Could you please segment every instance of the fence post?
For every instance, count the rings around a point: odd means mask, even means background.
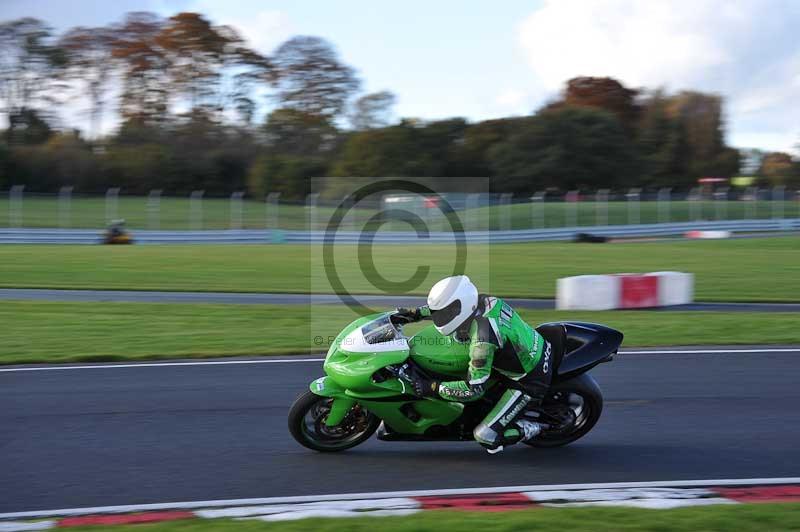
[[[244,191],[236,191],[231,194],[230,199],[230,229],[238,230],[242,229],[243,221],[243,201]]]
[[[727,204],[729,196],[729,187],[724,187],[714,193],[715,217],[716,220],[727,220]]]
[[[22,227],[23,223],[23,196],[25,185],[15,185],[10,188],[9,193],[9,227]]]
[[[579,197],[579,190],[573,190],[566,193],[564,198],[565,204],[565,227],[576,227],[578,224],[577,212]]]
[[[60,228],[69,228],[71,224],[71,198],[73,187],[71,186],[64,186],[59,188],[58,201],[59,223]]]
[[[511,207],[512,193],[505,193],[501,195],[499,208],[500,208],[499,216],[500,228],[502,230],[511,230]]]
[[[531,224],[532,228],[545,228],[545,215],[544,211],[545,207],[545,201],[546,191],[538,191],[531,197],[532,203]]]
[[[108,188],[105,197],[105,206],[106,224],[118,218],[118,199],[120,188],[118,187]]]
[[[641,223],[640,208],[641,188],[631,188],[626,195],[628,206],[628,225],[637,225]]]
[[[471,193],[467,195],[465,202],[464,217],[464,226],[467,231],[475,231],[479,230],[480,224],[479,216],[480,194],[478,193]]]
[[[785,186],[782,185],[773,187],[771,196],[772,202],[772,218],[774,219],[783,218],[784,216]]]
[[[657,197],[658,219],[660,223],[669,223],[670,219],[670,214],[671,188],[667,187],[659,190]]]
[[[597,226],[604,226],[608,225],[608,204],[610,189],[599,189],[595,195],[595,210],[596,218],[595,222]]]
[[[266,228],[274,230],[278,228],[279,214],[278,209],[278,205],[280,194],[279,192],[273,192],[266,195],[265,203]]]
[[[148,222],[148,228],[152,230],[160,230],[160,198],[162,193],[162,189],[154,189],[149,192],[147,200],[146,207]]]
[[[746,207],[745,218],[748,219],[756,219],[757,217],[758,189],[755,187],[748,187],[745,193],[744,199]]]
[[[699,186],[694,188],[690,189],[687,199],[689,203],[689,221],[699,221],[702,217],[702,205],[701,190]]]
[[[196,190],[191,192],[190,197],[190,228],[193,230],[202,230],[203,223],[202,199],[204,194],[204,190]]]
[[[318,203],[319,193],[312,193],[307,196],[306,200],[307,222],[308,231],[312,231],[316,230],[318,222],[318,216],[317,207]]]

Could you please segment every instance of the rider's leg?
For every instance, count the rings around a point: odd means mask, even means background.
[[[526,407],[540,405],[549,389],[552,378],[554,362],[552,355],[552,347],[548,341],[537,365],[517,383],[525,390],[506,390],[499,401],[486,417],[474,430],[474,438],[491,453],[501,451],[504,444],[511,444],[536,437],[541,431],[541,426],[536,422],[518,419]]]
[[[520,440],[522,434],[514,422],[531,400],[530,396],[519,390],[513,389],[507,389],[495,406],[479,425],[473,430],[474,439],[492,453],[502,450],[504,444],[515,443]]]

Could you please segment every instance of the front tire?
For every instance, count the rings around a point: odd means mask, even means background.
[[[321,452],[338,452],[354,447],[369,439],[377,429],[380,423],[380,419],[357,404],[349,410],[341,424],[334,427],[327,427],[325,423],[333,399],[317,395],[308,390],[297,398],[290,409],[288,417],[288,429],[296,441],[307,448]]]
[[[598,421],[602,413],[603,405],[603,398],[599,387],[594,379],[588,373],[584,373],[571,379],[553,385],[546,396],[541,409],[564,421],[561,425],[552,427],[544,430],[536,437],[524,443],[533,447],[543,448],[563,446],[575,441],[588,433]],[[549,422],[553,419],[524,415],[528,420]]]

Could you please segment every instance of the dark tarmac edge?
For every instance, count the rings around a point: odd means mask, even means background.
[[[75,290],[59,289],[7,288],[0,290],[0,300],[56,301],[61,302],[123,302],[178,303],[240,304],[281,305],[341,304],[342,300],[335,294],[252,293],[224,292],[139,291],[113,290]],[[703,302],[642,310],[673,311],[761,312],[800,312],[800,303]],[[390,308],[399,305],[417,305],[424,304],[425,300],[423,296],[357,295],[357,299]],[[555,299],[503,298],[518,308],[550,310],[555,309]]]

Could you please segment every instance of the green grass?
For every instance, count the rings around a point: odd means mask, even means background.
[[[599,244],[545,243],[469,246],[467,272],[477,280],[483,290],[507,297],[554,297],[557,278],[571,275],[672,270],[695,273],[696,299],[700,301],[800,301],[800,237],[777,237],[710,241],[684,241]],[[0,287],[19,287],[91,289],[267,292],[331,292],[322,273],[319,248],[299,245],[85,246],[58,245],[0,245]],[[422,294],[439,278],[450,274],[453,263],[452,254],[442,247],[429,245],[407,246],[384,245],[374,247],[374,259],[379,273],[392,280],[406,279],[421,265],[431,265],[430,273],[414,292]],[[344,286],[353,293],[383,293],[365,279],[355,259],[355,246],[337,246],[337,270],[341,272]]]
[[[772,532],[800,530],[800,503],[770,504],[721,505],[660,510],[651,510],[628,508],[544,508],[518,511],[482,513],[439,510],[426,512],[406,517],[364,517],[337,519],[311,519],[296,521],[269,523],[252,519],[236,520],[192,520],[114,527],[117,531],[158,532],[203,532],[208,531],[231,532],[304,532],[310,530],[317,532],[371,532],[378,529],[384,532],[433,532],[466,530],[473,531],[485,530],[495,532],[557,531],[584,532],[625,531],[631,532],[648,531],[669,532],[673,531]],[[84,527],[76,530],[97,531],[98,527]]]
[[[5,301],[0,306],[0,321],[3,325],[3,333],[0,337],[0,363],[62,362],[251,355],[271,355],[325,351],[325,346],[316,345],[314,338],[333,336],[354,318],[338,305],[308,307],[302,306],[117,303],[73,303]],[[576,320],[600,322],[625,332],[624,347],[670,345],[800,343],[800,330],[797,326],[797,315],[792,313],[616,312],[578,312],[528,311],[523,309],[520,314],[531,324],[557,320]]]
[[[106,211],[106,200],[101,197],[73,197],[66,211],[61,211],[56,197],[40,197],[32,196],[24,198],[21,215],[21,226],[33,228],[62,227],[100,229],[105,227],[110,219],[123,218],[130,229],[150,229],[179,230],[202,229],[228,229],[232,227],[231,199],[219,198],[203,198],[201,211],[193,210],[189,198],[161,197],[158,207],[148,207],[148,197],[122,196],[118,198],[116,211]],[[242,227],[254,229],[272,227],[276,220],[279,227],[285,229],[307,229],[308,211],[304,205],[280,204],[275,211],[268,211],[266,202],[245,199],[242,203],[241,220]],[[9,200],[0,197],[0,228],[14,225]],[[333,214],[333,208],[320,207],[318,214],[319,220],[325,220]],[[365,219],[370,213],[363,209],[358,209],[360,218]],[[233,217],[238,224],[238,215],[234,208]]]
[[[612,224],[675,222],[702,219],[710,220],[723,219],[768,218],[775,216],[800,217],[800,201],[740,201],[719,202],[707,201],[675,201],[670,203],[668,211],[660,211],[657,202],[640,202],[638,217],[634,208],[625,201],[609,201],[604,215],[602,204],[587,201],[575,203],[549,202],[542,204],[514,204],[508,212],[496,207],[476,209],[470,213],[462,213],[462,219],[467,227],[488,228],[504,228],[559,227],[576,224],[584,226],[606,222]],[[109,217],[124,218],[132,229],[226,229],[231,227],[231,201],[223,198],[202,199],[202,218],[197,217],[188,198],[165,197],[161,199],[157,211],[148,205],[148,197],[119,196],[116,214],[112,212],[107,216],[105,199],[101,197],[73,197],[67,214],[60,211],[56,196],[26,196],[23,202],[21,223],[23,227],[48,227],[101,228],[105,226]],[[246,228],[262,228],[271,226],[276,217],[278,226],[285,229],[304,229],[308,227],[308,216],[306,206],[284,204],[279,207],[276,213],[268,215],[263,201],[247,200],[242,203],[242,225]],[[9,200],[4,196],[0,201],[0,227],[7,227],[11,222]],[[322,207],[317,213],[319,223],[331,216],[333,209]],[[362,222],[372,212],[368,209],[359,209]]]

